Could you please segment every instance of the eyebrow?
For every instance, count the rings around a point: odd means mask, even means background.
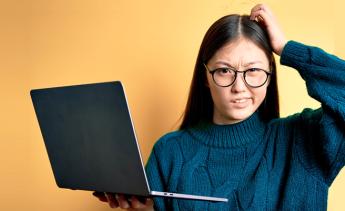
[[[246,67],[254,64],[262,63],[261,64],[264,62],[257,60],[259,61],[252,61],[247,63],[242,66]],[[226,66],[234,68],[232,65],[225,61],[218,61],[214,64],[219,64],[226,65]]]
[[[264,62],[257,60],[259,61],[254,61],[244,64],[245,67],[248,66],[255,64],[261,63],[261,64]]]

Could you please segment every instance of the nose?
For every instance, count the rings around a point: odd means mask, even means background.
[[[234,82],[231,87],[231,91],[235,93],[244,92],[247,88],[247,87],[244,80],[243,76],[243,72],[242,74],[237,74],[236,80]]]

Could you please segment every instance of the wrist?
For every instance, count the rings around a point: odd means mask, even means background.
[[[285,46],[286,46],[287,42],[287,40],[284,40],[280,46],[277,50],[276,54],[279,56],[281,56],[282,53]]]

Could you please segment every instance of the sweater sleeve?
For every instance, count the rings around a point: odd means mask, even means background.
[[[164,135],[156,142],[153,148],[147,163],[146,166],[146,172],[148,181],[150,185],[150,189],[153,191],[167,192],[171,192],[171,188],[173,185],[170,180],[177,181],[176,177],[178,172],[181,167],[182,155],[179,149],[177,140],[180,135],[180,132],[176,131]],[[163,210],[171,210],[171,199],[163,197],[154,197],[154,208],[156,211]]]
[[[345,61],[333,55],[328,54],[321,49],[316,47],[310,47],[294,41],[289,41],[284,48],[281,57],[281,64],[292,67],[298,71],[306,83],[308,94],[321,103],[321,108],[316,110],[305,109],[301,114],[294,133],[295,141],[295,150],[298,158],[304,167],[315,177],[330,186],[333,181],[341,169],[345,164],[345,72]]]
[[[164,173],[159,159],[157,156],[158,151],[157,153],[158,148],[156,143],[153,149],[146,165],[146,172],[148,181],[150,185],[150,189],[156,191],[165,191],[166,183],[164,180]],[[164,199],[160,197],[155,197],[154,199],[153,197],[154,203],[154,210],[166,210],[166,207]]]

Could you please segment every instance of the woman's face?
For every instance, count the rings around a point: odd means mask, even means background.
[[[209,87],[213,101],[214,106],[213,117],[213,122],[216,124],[231,124],[239,122],[248,118],[256,111],[265,98],[269,80],[262,86],[258,88],[253,88],[247,85],[244,81],[243,74],[241,73],[237,73],[237,77],[235,81],[231,86],[225,87],[221,87],[215,84],[210,73],[207,72],[207,86]],[[237,69],[235,70],[242,71],[252,68],[260,68],[269,71],[269,62],[267,57],[263,50],[261,49],[250,40],[244,38],[240,38],[226,44],[216,52],[206,65],[210,71],[222,67]]]

